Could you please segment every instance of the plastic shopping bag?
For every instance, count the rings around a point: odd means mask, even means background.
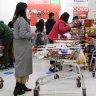
[[[79,64],[83,64],[86,60],[85,56],[84,55],[83,50],[80,50],[80,53],[77,58],[76,63]]]

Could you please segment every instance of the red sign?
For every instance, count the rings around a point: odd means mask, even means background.
[[[89,17],[88,16],[88,14],[89,8],[87,7],[74,7],[73,14],[74,16],[77,15],[81,18],[83,16],[85,18]]]
[[[50,4],[50,0],[28,0],[28,11],[29,13],[28,14],[30,18],[30,21],[32,22],[30,22],[33,27],[36,23],[37,21],[37,14],[40,13],[42,14],[42,18],[44,19],[48,19],[48,15],[51,11],[52,12],[55,14],[55,20],[58,20],[59,19],[60,5],[61,4]]]
[[[28,0],[28,3],[35,4],[50,4],[50,0]]]

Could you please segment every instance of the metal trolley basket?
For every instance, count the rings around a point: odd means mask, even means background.
[[[85,58],[80,59],[79,56],[80,58],[81,51],[83,52],[77,41],[76,43],[76,40],[67,40],[62,43],[59,42],[54,44],[48,44],[44,47],[46,48],[39,48],[37,51],[36,56],[44,59],[50,60],[54,60],[55,62],[59,61],[62,66],[67,65],[71,65],[75,67],[76,69],[76,73],[77,74],[66,77],[64,77],[60,78],[59,75],[61,73],[63,73],[63,70],[62,70],[58,72],[54,72],[56,73],[48,75],[38,78],[36,81],[34,91],[34,96],[39,96],[40,86],[41,85],[43,85],[54,80],[60,81],[63,80],[76,77],[77,87],[82,87],[82,92],[83,96],[86,96],[86,90],[84,82],[83,77],[79,64],[84,63],[86,63]],[[48,78],[51,76],[53,76],[53,79],[49,80]],[[83,62],[80,61],[85,61]]]

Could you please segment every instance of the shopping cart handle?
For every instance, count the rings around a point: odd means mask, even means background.
[[[65,38],[55,38],[52,40],[80,40],[80,38],[73,38],[69,39]]]

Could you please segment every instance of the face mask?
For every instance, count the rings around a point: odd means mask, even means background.
[[[26,9],[26,15],[29,20],[30,18],[29,11],[30,10]]]
[[[30,10],[26,9],[26,15],[28,15],[29,11]]]

